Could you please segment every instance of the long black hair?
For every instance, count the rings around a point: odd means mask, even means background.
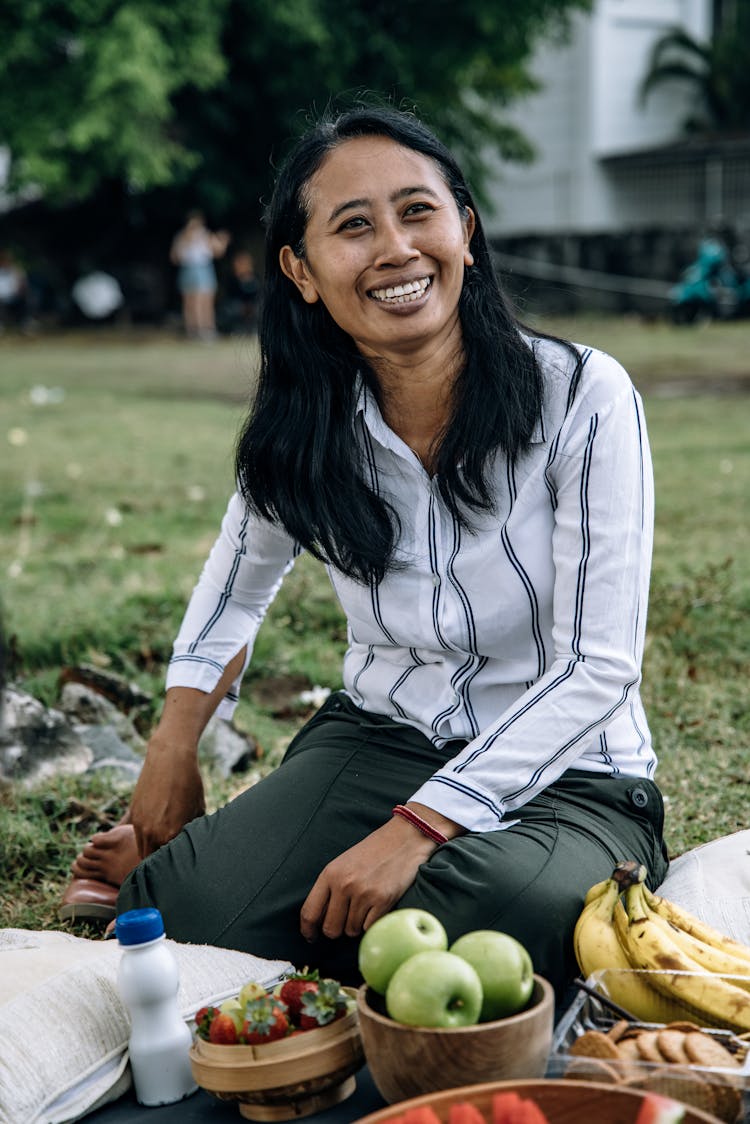
[[[471,511],[491,509],[493,501],[488,475],[491,454],[499,448],[513,461],[527,448],[542,407],[542,372],[498,283],[478,212],[459,166],[442,142],[412,114],[388,107],[361,106],[336,115],[328,113],[297,141],[281,168],[266,215],[266,259],[264,294],[259,331],[261,362],[257,394],[236,448],[236,470],[241,494],[252,509],[280,523],[304,548],[359,581],[379,580],[394,566],[393,555],[399,531],[398,516],[385,499],[377,493],[365,470],[354,430],[355,400],[358,372],[379,398],[377,380],[350,336],[338,327],[321,301],[309,305],[279,267],[279,252],[289,244],[299,258],[304,256],[307,185],[330,151],[351,138],[382,135],[435,161],[463,217],[470,206],[477,219],[469,247],[475,264],[465,269],[459,307],[465,359],[453,389],[453,412],[436,454],[437,481],[445,502],[462,525],[470,528]]]

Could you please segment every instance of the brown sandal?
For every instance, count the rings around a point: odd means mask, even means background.
[[[108,922],[116,917],[116,907],[118,892],[118,887],[106,882],[92,879],[73,878],[67,886],[58,909],[58,917],[62,920],[82,920]]]

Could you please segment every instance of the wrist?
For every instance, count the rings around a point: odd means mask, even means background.
[[[410,799],[405,806],[411,811],[424,820],[448,841],[465,833],[467,829],[459,823],[445,816],[433,808]]]

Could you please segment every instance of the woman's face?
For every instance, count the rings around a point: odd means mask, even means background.
[[[473,263],[468,247],[474,227],[474,213],[462,216],[436,162],[385,137],[354,138],[341,144],[328,155],[307,186],[308,212],[304,256],[299,259],[288,245],[281,250],[280,265],[308,303],[322,301],[337,324],[352,337],[363,354],[375,357],[411,351],[449,339],[460,331],[458,308],[465,266]]]

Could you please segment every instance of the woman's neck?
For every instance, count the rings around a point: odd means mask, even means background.
[[[381,410],[385,421],[412,450],[430,473],[434,472],[440,439],[449,423],[453,412],[455,381],[461,367],[463,356],[454,350],[451,355],[431,356],[415,361],[403,360],[370,360],[379,385]]]

